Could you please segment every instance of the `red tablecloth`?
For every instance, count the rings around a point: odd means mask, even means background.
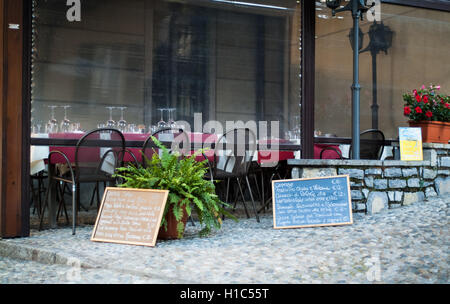
[[[214,149],[210,147],[218,140],[217,135],[213,134],[199,133],[191,132],[187,132],[189,139],[190,143],[200,143],[199,148],[206,148],[205,155],[211,162],[214,160]],[[140,140],[145,141],[150,134],[124,134],[126,140]],[[138,162],[142,162],[141,148],[132,148],[131,151],[137,158]],[[199,161],[205,160],[204,155],[200,154],[196,156],[196,160]],[[129,161],[131,160],[131,156],[127,155],[124,160]],[[190,155],[194,154],[195,150],[190,151]],[[151,155],[149,154],[146,156],[148,157]],[[180,138],[180,142],[181,140],[184,138]]]
[[[126,141],[144,141],[148,138],[149,134],[131,133],[123,133],[124,137]],[[134,155],[140,164],[142,160],[141,148],[128,148]],[[124,161],[127,162],[133,162],[134,160],[132,156],[128,153],[126,153],[124,157]]]
[[[75,153],[76,147],[59,147],[49,146],[49,152],[58,151],[62,152],[66,155],[70,162],[75,162]],[[48,138],[67,139],[79,139],[85,135],[85,133],[50,133]],[[88,161],[92,161],[94,162],[100,160],[100,148],[93,148],[93,153],[89,157]],[[52,163],[66,163],[64,157],[60,155],[54,154],[51,159]]]
[[[268,163],[277,163],[277,162],[289,159],[293,159],[295,156],[293,151],[266,150],[262,151],[258,151],[258,162],[259,164]],[[259,140],[259,145],[266,145],[267,147],[268,148],[275,144],[289,143],[291,141],[284,139],[270,139],[266,140]]]

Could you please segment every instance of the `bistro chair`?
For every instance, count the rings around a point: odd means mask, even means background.
[[[42,195],[45,195],[46,189],[44,182],[45,179],[48,179],[47,172],[42,171],[35,174],[31,175],[30,174],[31,181],[30,179],[31,197],[31,203],[33,206],[33,214],[37,213],[39,217],[40,217],[42,209]]]
[[[257,140],[254,132],[247,128],[237,128],[226,132],[219,138],[215,145],[214,156],[213,162],[209,165],[211,169],[210,173],[205,176],[213,181],[218,180],[227,182],[226,191],[226,196],[225,201],[228,203],[231,182],[235,181],[239,192],[236,192],[234,205],[235,207],[240,194],[247,217],[250,218],[247,208],[245,200],[244,192],[247,188],[252,203],[252,207],[256,216],[257,222],[260,222],[254,199],[253,194],[249,180],[249,171],[254,156],[257,151]]]
[[[360,135],[360,159],[368,159],[377,160],[381,159],[384,150],[385,142],[385,137],[382,131],[377,129],[369,129],[364,131]],[[352,147],[350,147],[350,157],[352,154]]]
[[[159,148],[155,148],[154,143],[152,137],[156,138],[165,143],[165,138],[161,138],[161,135],[166,134],[168,135],[168,139],[172,142],[171,153],[175,150],[176,151],[180,151],[182,155],[188,154],[190,147],[190,142],[188,134],[184,130],[180,128],[163,128],[151,134],[145,141],[142,148],[142,165],[145,169],[146,165],[146,159],[151,160],[153,153],[159,153]]]
[[[125,148],[125,150],[123,151],[119,151],[118,154],[118,159],[123,159],[124,165],[129,164],[131,164],[137,167],[139,163],[136,156],[134,154],[130,149]],[[90,206],[92,206],[94,202],[94,198],[96,198],[97,204],[98,207],[100,204],[100,194],[99,187],[100,183],[101,182],[97,181],[90,200]],[[106,181],[103,181],[103,189],[106,189]],[[127,154],[129,157],[130,161],[126,161]]]
[[[115,183],[115,179],[113,176],[117,167],[123,166],[123,159],[125,148],[125,140],[123,135],[119,130],[111,128],[101,128],[87,132],[77,143],[75,149],[75,155],[74,160],[70,160],[68,156],[62,152],[57,150],[50,152],[48,159],[49,163],[49,184],[47,189],[39,227],[40,230],[42,226],[43,215],[48,204],[49,189],[52,187],[57,188],[55,183],[66,184],[72,184],[72,233],[74,236],[77,219],[78,208],[80,205],[80,188],[82,183],[95,183],[102,182]],[[64,191],[63,190],[58,209],[65,208],[63,203]]]
[[[327,159],[344,159],[340,150],[335,147],[331,146],[326,146],[328,147],[324,147],[320,152],[320,159],[324,159],[325,156],[326,158]],[[334,153],[335,157],[331,157]]]
[[[377,129],[370,129],[364,131],[360,133],[360,159],[366,159],[377,160],[381,159],[384,150],[385,142],[385,137],[382,131]],[[323,149],[320,154],[321,160],[325,151],[334,151],[338,155],[339,159],[345,159],[339,150],[331,146]],[[349,155],[351,160],[352,152],[352,146],[350,146]]]

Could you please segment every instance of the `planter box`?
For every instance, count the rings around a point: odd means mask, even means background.
[[[165,218],[167,222],[167,231],[163,228],[165,227],[160,227],[160,229],[158,235],[158,239],[165,240],[178,239],[182,237],[178,235],[177,226],[179,223],[176,219],[173,213],[173,205],[171,205],[165,217]],[[183,217],[180,222],[183,223],[184,227],[186,227],[186,224],[188,219],[188,215],[186,211],[186,207],[184,206],[182,207],[183,211]]]
[[[409,121],[410,127],[420,127],[422,130],[422,141],[424,142],[439,143],[443,143],[447,144],[450,139],[450,122],[429,121],[425,121],[417,122]]]

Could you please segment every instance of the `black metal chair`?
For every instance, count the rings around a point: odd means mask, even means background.
[[[178,151],[181,152],[181,157],[189,153],[190,147],[190,142],[188,134],[184,130],[180,128],[163,128],[151,134],[145,141],[142,148],[142,166],[146,168],[146,159],[151,160],[153,153],[159,153],[159,148],[152,147],[154,143],[152,137],[156,137],[161,141],[165,141],[158,138],[160,134],[172,134],[173,138],[171,141],[172,143],[170,152]]]
[[[120,151],[118,153],[118,158],[120,159],[124,159],[125,161],[125,155],[129,154],[132,160],[131,162],[127,162],[127,164],[132,163],[135,167],[139,165],[137,158],[134,154],[130,149],[125,148],[124,152]],[[100,203],[100,192],[99,188],[100,182],[97,181],[94,190],[93,190],[90,202],[90,206],[92,206],[94,202],[94,198],[96,198],[97,204],[98,207]],[[106,181],[103,181],[103,189],[106,189]]]
[[[39,229],[42,229],[43,216],[48,203],[49,191],[51,187],[55,187],[58,182],[64,187],[60,199],[59,209],[65,208],[64,199],[64,194],[65,184],[72,184],[72,234],[75,234],[75,229],[77,221],[77,215],[80,204],[80,188],[82,183],[97,183],[102,182],[115,183],[115,179],[113,176],[117,167],[123,166],[123,159],[125,148],[125,140],[123,135],[119,130],[111,128],[100,128],[88,132],[79,140],[75,148],[75,157],[73,166],[67,155],[60,151],[51,151],[48,158],[49,164],[49,184],[47,189],[40,221]]]
[[[384,150],[385,142],[385,137],[382,131],[377,129],[369,129],[360,133],[360,159],[366,159],[377,160],[381,159]],[[321,160],[325,151],[334,151],[338,155],[340,159],[346,159],[342,156],[341,152],[333,147],[327,147],[321,150],[320,156]],[[350,146],[349,155],[351,160],[352,152],[352,146]]]
[[[249,128],[236,128],[225,133],[219,138],[215,145],[214,156],[213,162],[208,165],[211,167],[210,173],[205,177],[213,180],[227,181],[225,202],[228,202],[230,191],[230,182],[235,181],[239,192],[236,193],[234,206],[236,206],[239,194],[243,203],[246,214],[248,218],[250,217],[246,206],[244,191],[247,189],[252,203],[252,207],[256,216],[257,222],[260,222],[254,199],[253,194],[249,180],[249,170],[254,156],[257,150],[257,139],[255,134]],[[244,189],[242,186],[244,183]]]
[[[377,160],[381,159],[384,150],[385,142],[385,137],[382,131],[377,129],[369,129],[364,131],[360,135],[360,159],[368,159]],[[350,147],[350,157],[352,154],[352,147]]]
[[[328,151],[332,151],[337,154],[338,159],[343,159],[343,157],[341,151],[340,151],[334,147],[328,146],[330,147],[325,147],[321,150],[320,155],[320,159],[323,159],[324,153],[324,152]]]
[[[46,189],[45,185],[44,184],[44,180],[48,179],[48,176],[46,171],[42,171],[35,174],[31,175],[30,176],[31,200],[30,205],[33,205],[33,214],[35,214],[37,210],[38,217],[40,217],[42,210],[42,195],[45,195]]]

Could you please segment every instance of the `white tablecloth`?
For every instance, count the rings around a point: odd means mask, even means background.
[[[44,160],[48,157],[49,153],[49,146],[31,146],[30,149],[30,174],[33,175],[41,171],[46,169],[46,166]],[[32,137],[41,138],[48,138],[48,134],[32,134]]]

